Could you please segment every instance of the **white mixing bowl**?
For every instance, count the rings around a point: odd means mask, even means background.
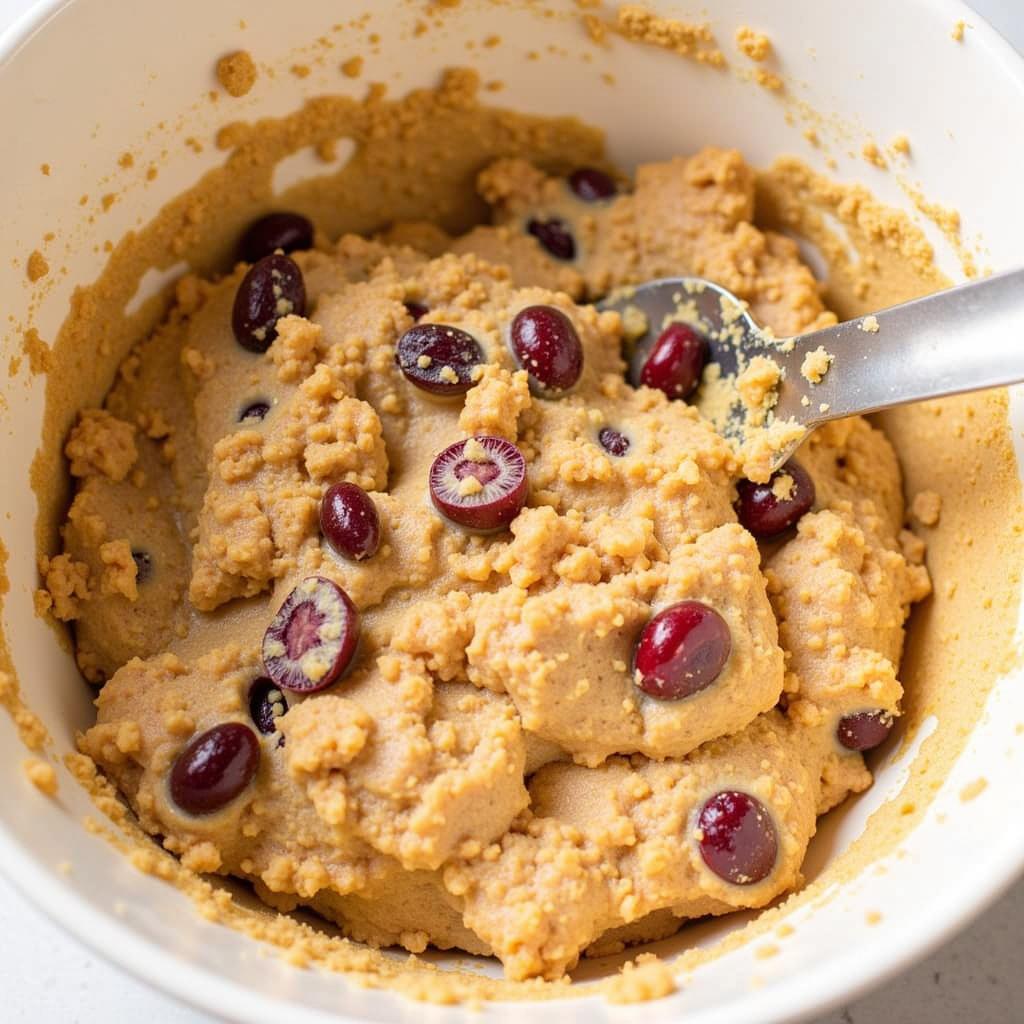
[[[224,158],[210,140],[224,119],[288,113],[308,95],[329,91],[362,94],[367,80],[386,80],[392,95],[435,82],[440,67],[469,64],[506,83],[494,101],[517,109],[575,114],[606,129],[611,156],[625,167],[714,143],[739,147],[755,165],[789,151],[821,164],[791,103],[724,72],[709,70],[672,54],[616,40],[581,62],[582,31],[576,18],[539,18],[537,6],[579,13],[572,3],[464,3],[444,15],[445,26],[417,39],[407,30],[427,1],[254,3],[249,0],[182,0],[161,4],[122,0],[50,0],[0,37],[0,102],[5,126],[2,219],[7,256],[0,264],[0,302],[11,352],[29,321],[51,339],[64,318],[73,286],[95,280],[106,258],[102,244],[151,219],[162,204]],[[959,757],[927,807],[908,808],[916,824],[895,850],[790,915],[795,929],[768,959],[757,941],[741,945],[695,969],[677,995],[642,1007],[610,1008],[593,999],[534,1004],[529,1011],[536,1024],[628,1019],[763,1022],[797,1018],[854,995],[926,953],[997,896],[1024,864],[1020,722],[1024,722],[1024,673],[1014,669],[995,686]],[[993,269],[1021,262],[1020,173],[1024,155],[1024,64],[994,32],[956,0],[708,0],[715,33],[730,52],[733,29],[748,20],[774,38],[790,92],[849,133],[833,173],[840,179],[865,181],[886,203],[911,208],[893,177],[858,158],[862,139],[908,133],[913,145],[912,173],[926,192],[963,211],[965,237],[981,236]],[[83,816],[96,811],[61,766],[59,797],[49,800],[30,787],[19,767],[25,754],[6,715],[0,720],[0,867],[39,906],[94,949],[161,988],[223,1017],[255,1022],[430,1021],[446,1024],[472,1016],[469,1010],[411,1004],[385,992],[355,990],[337,975],[293,969],[274,957],[258,958],[254,940],[201,919],[179,891],[134,870],[107,842],[82,828]],[[10,558],[3,622],[26,701],[46,722],[58,758],[92,719],[91,694],[48,626],[34,616],[36,498],[29,486],[29,467],[40,436],[44,377],[22,374],[0,380],[4,496],[0,532]],[[880,764],[875,789],[831,815],[811,850],[809,874],[823,877],[877,808],[899,791],[908,776],[928,769],[936,736],[955,744],[963,723],[939,717]],[[279,71],[242,99],[208,102],[214,58],[242,46]],[[331,60],[304,80],[285,72],[296,50],[364,9],[374,12],[356,47],[338,36]],[[109,212],[97,214],[97,200],[126,148],[137,153],[135,176]],[[23,260],[52,231],[50,274],[41,290],[29,286]],[[383,37],[359,82],[338,75],[337,62],[361,50],[371,30]],[[740,925],[730,921],[686,932],[683,942],[711,943]],[[487,1020],[521,1020],[522,1004],[488,1007]],[[958,266],[937,237],[939,257],[954,278]],[[982,777],[988,788],[968,802],[960,794]],[[687,14],[680,3],[649,3],[662,13]],[[157,181],[146,183],[143,170],[152,159],[161,165]],[[949,37],[958,19],[969,22],[961,44]],[[504,45],[486,50],[478,42],[499,33]],[[203,143],[199,156],[182,143],[186,135]],[[615,73],[616,87],[601,87],[601,72]]]

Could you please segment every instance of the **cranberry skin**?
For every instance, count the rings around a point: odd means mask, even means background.
[[[152,574],[153,569],[151,556],[147,551],[140,549],[133,549],[131,554],[136,566],[136,584],[140,585],[148,581]]]
[[[406,301],[404,304],[405,309],[414,321],[418,321],[429,312],[429,308],[425,305],[421,303],[413,301]]]
[[[287,703],[281,689],[270,678],[262,677],[254,681],[249,691],[248,702],[250,716],[259,732],[265,735],[271,735],[277,732],[277,720],[287,709]],[[276,707],[281,708],[279,712],[274,711]]]
[[[324,689],[334,683],[352,662],[357,648],[359,636],[359,618],[357,610],[346,593],[332,581],[322,576],[312,576],[301,581],[286,598],[265,632],[261,651],[266,675],[281,688],[296,692],[309,693]]]
[[[205,815],[221,809],[242,793],[255,776],[260,760],[260,748],[258,738],[248,726],[237,722],[228,722],[213,727],[192,741],[177,758],[171,770],[169,781],[170,795],[175,804],[188,814]]]
[[[702,858],[709,869],[724,881],[739,885],[749,885],[761,881],[771,873],[776,863],[778,848],[777,832],[770,815],[764,805],[748,794],[737,791],[724,791],[718,793],[705,802],[696,821],[700,832],[699,846]]]
[[[859,712],[845,716],[839,722],[837,728],[837,739],[842,746],[853,751],[865,751],[875,748],[885,741],[891,733],[894,723],[893,715],[889,711],[879,710]]]
[[[419,388],[440,397],[454,397],[464,395],[473,385],[472,370],[485,361],[484,353],[476,339],[465,331],[443,324],[430,323],[416,325],[402,334],[396,348],[396,361],[406,379]]]
[[[514,317],[510,331],[511,346],[520,365],[527,370],[532,382],[545,394],[556,395],[573,387],[580,377],[583,366],[583,351],[579,337],[571,320],[560,310],[550,306],[536,305],[524,308]]]
[[[429,476],[429,490],[434,505],[445,518],[465,528],[482,532],[491,532],[505,528],[514,520],[525,503],[528,487],[525,459],[517,446],[499,437],[479,436],[473,439],[485,450],[486,459],[470,459],[465,452],[468,441],[457,442],[441,452],[432,464]],[[474,478],[480,486],[477,490],[465,494],[461,492],[467,478]]]
[[[629,439],[620,432],[610,427],[604,427],[599,431],[598,440],[602,447],[610,454],[617,457],[623,457],[628,453],[631,443]]]
[[[681,323],[673,323],[664,329],[649,352],[641,370],[640,381],[643,385],[660,390],[671,399],[686,399],[695,391],[700,382],[703,370],[708,360],[708,343],[692,326]]]
[[[728,625],[718,612],[699,601],[687,600],[669,606],[653,617],[643,629],[637,643],[634,663],[636,684],[646,695],[663,700],[677,700],[690,696],[711,685],[720,674],[731,652],[731,636]]]
[[[320,529],[330,545],[339,554],[356,562],[372,557],[379,548],[381,532],[380,520],[375,503],[362,488],[352,483],[342,482],[330,486],[325,493],[320,506]]]
[[[257,422],[263,420],[270,411],[270,403],[261,400],[257,400],[246,405],[241,411],[238,418],[239,422],[252,421]]]
[[[243,279],[236,294],[232,317],[233,333],[239,345],[252,352],[261,353],[268,349],[276,337],[276,323],[282,317],[289,314],[304,315],[306,307],[306,294],[302,274],[296,263],[287,256],[278,253],[263,258],[252,266]]]
[[[797,523],[800,518],[812,508],[816,496],[814,483],[809,474],[794,460],[775,472],[767,483],[756,483],[742,479],[737,486],[738,495],[735,507],[740,524],[759,539],[769,539],[779,536]],[[789,475],[793,481],[790,498],[778,499],[772,488],[779,476]]]
[[[547,220],[531,219],[527,224],[527,230],[529,234],[533,235],[550,255],[557,259],[565,261],[574,260],[576,253],[575,241],[571,233],[563,221],[557,218],[551,218]]]
[[[299,214],[288,212],[274,212],[254,221],[245,232],[240,240],[238,252],[240,259],[250,263],[255,263],[278,250],[286,253],[312,248],[314,229],[310,220]]]
[[[584,167],[573,171],[568,180],[571,190],[581,199],[588,202],[604,200],[616,195],[617,189],[613,179],[604,172],[595,168]]]

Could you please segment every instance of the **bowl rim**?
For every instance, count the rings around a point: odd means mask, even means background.
[[[686,1010],[688,1024],[732,1024],[739,1018],[755,1024],[777,1024],[806,1020],[856,998],[913,966],[970,924],[1024,874],[1024,845],[1009,843],[988,853],[957,886],[942,890],[905,931],[888,933],[882,941],[858,948],[814,969],[814,985],[798,975],[769,985],[723,1007]],[[279,1024],[283,1010],[295,1024],[363,1024],[364,1019],[297,1005],[282,998],[253,993],[244,986],[170,952],[118,919],[113,913],[95,908],[73,886],[40,864],[8,831],[0,820],[0,871],[23,897],[62,930],[112,966],[142,980],[156,990],[202,1012],[254,1024]],[[1024,101],[1024,58],[997,29],[963,0],[912,0],[916,5],[950,21],[969,20],[973,37]],[[77,0],[37,0],[0,33],[0,64],[2,68],[61,12]],[[582,1005],[581,998],[545,1002]],[[1013,390],[1024,397],[1024,384]]]

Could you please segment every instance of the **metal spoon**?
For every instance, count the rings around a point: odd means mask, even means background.
[[[908,403],[1024,381],[1024,268],[994,275],[815,332],[788,339],[775,338],[756,324],[741,301],[722,287],[698,278],[665,278],[611,295],[598,308],[618,310],[627,322],[641,312],[646,318],[647,331],[637,339],[631,358],[631,378],[636,384],[645,357],[664,326],[675,321],[690,321],[709,341],[711,362],[720,364],[722,378],[742,370],[755,355],[767,356],[776,362],[782,373],[772,414],[776,420],[793,419],[809,432],[828,421]],[[748,412],[737,397],[717,427],[728,439],[742,440],[748,428]],[[814,384],[800,373],[805,356],[822,346],[833,358],[821,382]],[[772,469],[782,466],[803,439],[776,453]]]

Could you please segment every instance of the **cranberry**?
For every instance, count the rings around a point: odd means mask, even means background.
[[[304,315],[306,304],[305,286],[301,271],[295,262],[285,255],[273,254],[261,259],[251,267],[243,279],[236,294],[232,317],[232,328],[238,344],[251,352],[264,353],[276,337],[276,323],[282,317],[289,314]]]
[[[576,252],[576,247],[574,239],[564,222],[556,217],[545,220],[531,219],[527,224],[527,231],[536,238],[549,254],[558,259],[568,261],[574,259]]]
[[[573,192],[581,199],[588,202],[603,200],[613,197],[617,191],[616,185],[611,177],[604,172],[595,168],[586,167],[575,170],[569,177],[569,184]]]
[[[543,392],[552,395],[568,390],[578,381],[583,368],[583,352],[580,340],[572,321],[560,310],[550,306],[536,305],[524,308],[514,317],[510,331],[511,346],[519,362],[527,371],[533,383]]]
[[[313,226],[310,220],[299,214],[287,212],[275,212],[267,215],[252,223],[242,236],[239,245],[239,257],[246,262],[255,263],[279,250],[287,253],[310,248],[313,243]]]
[[[406,301],[404,304],[405,309],[414,321],[418,321],[429,312],[429,308],[425,305],[421,303],[413,301]]]
[[[856,751],[865,751],[877,747],[887,739],[894,725],[894,718],[890,711],[880,710],[857,712],[844,717],[838,722],[837,735],[839,743],[845,748]]]
[[[728,625],[718,612],[699,601],[687,600],[669,606],[652,618],[640,634],[635,653],[635,671],[636,685],[649,696],[664,700],[676,700],[690,696],[712,684],[722,671],[731,651],[731,637]]]
[[[697,820],[697,826],[700,831],[699,847],[703,859],[708,868],[723,880],[740,885],[754,884],[767,877],[773,869],[777,858],[778,842],[776,829],[766,808],[755,798],[745,793],[736,791],[722,791],[705,801]]]
[[[202,815],[219,810],[236,798],[251,782],[258,768],[260,757],[259,741],[251,729],[240,722],[228,722],[213,727],[194,739],[177,758],[172,767],[169,779],[170,794],[176,805],[189,814]]]
[[[266,630],[262,644],[262,655],[267,676],[280,687],[297,692],[313,692],[326,688],[338,679],[351,662],[356,650],[359,633],[359,615],[348,595],[332,581],[320,576],[305,578],[292,590]]]
[[[257,400],[246,405],[241,411],[239,415],[239,422],[252,421],[259,421],[263,420],[270,410],[270,405],[267,401]]]
[[[270,735],[277,731],[277,720],[287,711],[288,706],[284,695],[275,683],[268,678],[262,677],[254,681],[249,691],[248,702],[250,716],[261,734]]]
[[[640,381],[643,385],[660,390],[671,399],[684,399],[691,395],[700,383],[702,373],[708,358],[708,343],[692,326],[681,323],[672,323],[662,331],[647,356],[641,370]]]
[[[599,431],[598,439],[603,448],[610,454],[619,457],[625,456],[629,450],[631,442],[624,434],[610,427],[604,427]]]
[[[453,397],[465,394],[473,385],[472,370],[484,361],[484,354],[479,344],[473,336],[457,328],[441,324],[428,323],[414,325],[400,337],[396,349],[396,361],[405,377],[413,384],[423,390],[441,397]]]
[[[460,526],[481,531],[494,531],[508,526],[523,507],[527,492],[526,462],[517,446],[499,437],[480,436],[450,445],[436,457],[430,469],[429,488],[434,505],[443,516]]]
[[[767,483],[756,483],[743,479],[737,485],[738,496],[735,507],[740,523],[758,539],[770,539],[783,533],[795,524],[813,506],[815,499],[815,486],[809,474],[796,461],[792,461],[774,472]]]
[[[379,548],[381,531],[379,516],[374,502],[362,488],[352,483],[342,482],[329,486],[320,504],[320,527],[330,546],[340,555],[356,561],[372,557]]]
[[[152,558],[149,553],[141,549],[133,549],[131,554],[136,566],[136,583],[139,584],[145,583],[150,577],[152,573]]]

